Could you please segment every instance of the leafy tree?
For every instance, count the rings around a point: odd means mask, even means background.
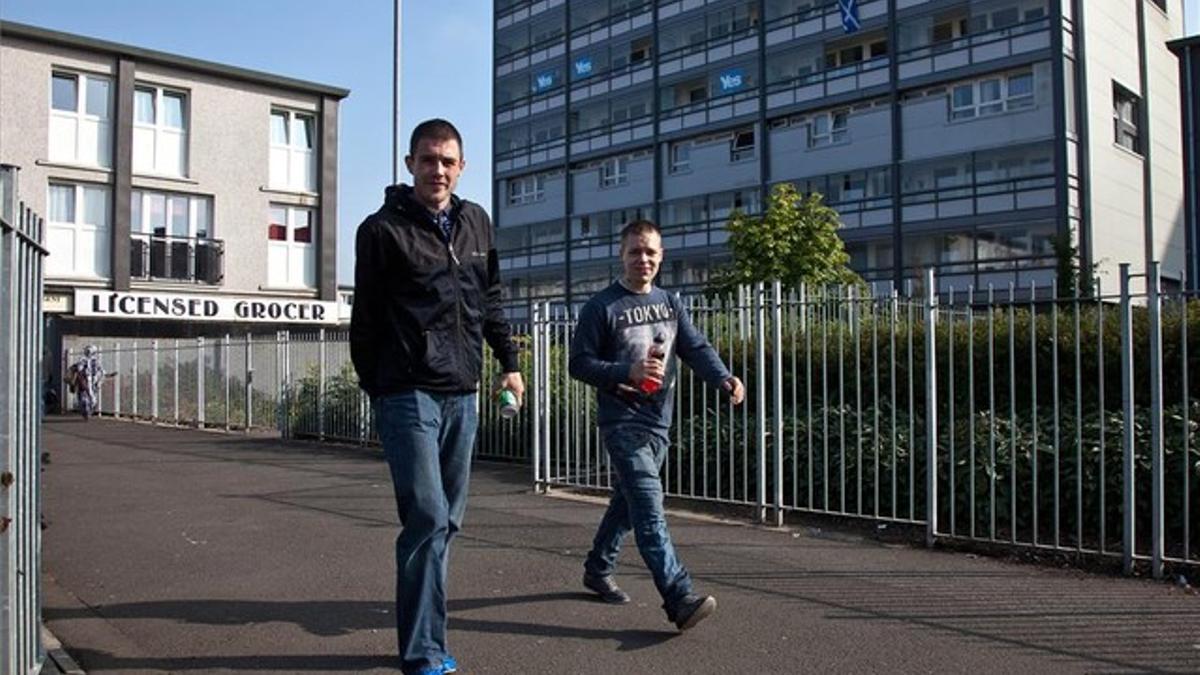
[[[817,192],[803,197],[791,183],[781,183],[772,190],[765,213],[759,217],[750,217],[736,210],[727,225],[730,235],[729,244],[733,254],[733,262],[717,274],[711,284],[712,290],[719,292],[728,291],[740,285],[778,280],[789,288],[805,283],[812,285],[836,283],[861,283],[861,279],[848,266],[850,258],[837,232],[840,222],[837,212],[823,203],[823,196]]]

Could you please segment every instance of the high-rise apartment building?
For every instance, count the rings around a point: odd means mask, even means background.
[[[617,268],[615,232],[635,215],[653,217],[663,228],[668,257],[658,282],[669,287],[701,286],[714,265],[728,259],[725,225],[732,210],[757,213],[773,185],[791,181],[803,191],[820,191],[841,216],[843,235],[855,268],[869,280],[896,284],[932,266],[946,285],[983,287],[1050,283],[1059,257],[1074,251],[1111,289],[1121,261],[1140,273],[1148,260],[1161,260],[1167,282],[1182,282],[1184,264],[1183,195],[1178,64],[1166,43],[1184,32],[1179,0],[630,0],[499,0],[495,8],[494,211],[505,278],[514,301],[567,293],[578,299],[609,282]]]

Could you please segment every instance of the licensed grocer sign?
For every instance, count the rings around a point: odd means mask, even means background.
[[[154,320],[200,321],[236,323],[288,323],[329,324],[337,323],[339,316],[337,303],[302,299],[244,297],[138,292],[118,292],[99,290],[75,289],[74,315],[82,317]]]

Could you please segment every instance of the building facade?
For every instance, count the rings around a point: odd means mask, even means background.
[[[56,353],[64,335],[180,337],[337,325],[339,311],[336,277],[338,107],[347,90],[19,24],[0,23],[0,163],[19,168],[20,198],[46,218],[45,304],[49,353]]]
[[[1187,243],[1186,272],[1187,287],[1191,290],[1200,289],[1200,178],[1197,174],[1200,163],[1200,36],[1193,36],[1172,42],[1170,46],[1179,59],[1179,75],[1182,106],[1182,127],[1185,198],[1185,238]]]
[[[617,268],[615,233],[633,216],[653,217],[662,227],[668,256],[658,282],[671,287],[701,287],[713,267],[728,260],[726,222],[734,209],[757,214],[772,186],[785,181],[821,194],[838,212],[853,267],[869,280],[895,286],[933,267],[945,287],[1049,284],[1060,256],[1074,255],[1111,290],[1122,261],[1141,273],[1149,260],[1162,260],[1165,279],[1177,284],[1184,274],[1183,189],[1177,66],[1166,42],[1182,34],[1182,6],[1175,0],[1124,0],[1100,3],[1078,0],[745,0],[501,0],[495,10],[494,214],[509,295],[516,300],[590,292],[608,283]]]

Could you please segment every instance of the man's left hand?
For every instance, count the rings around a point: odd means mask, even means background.
[[[745,390],[743,383],[735,376],[731,376],[722,384],[722,388],[729,394],[731,401],[734,405],[739,405],[744,400]]]
[[[519,405],[523,405],[523,397],[525,389],[522,376],[520,372],[510,372],[498,376],[493,387],[493,394],[498,394],[502,389],[507,389],[513,392],[517,399]]]

